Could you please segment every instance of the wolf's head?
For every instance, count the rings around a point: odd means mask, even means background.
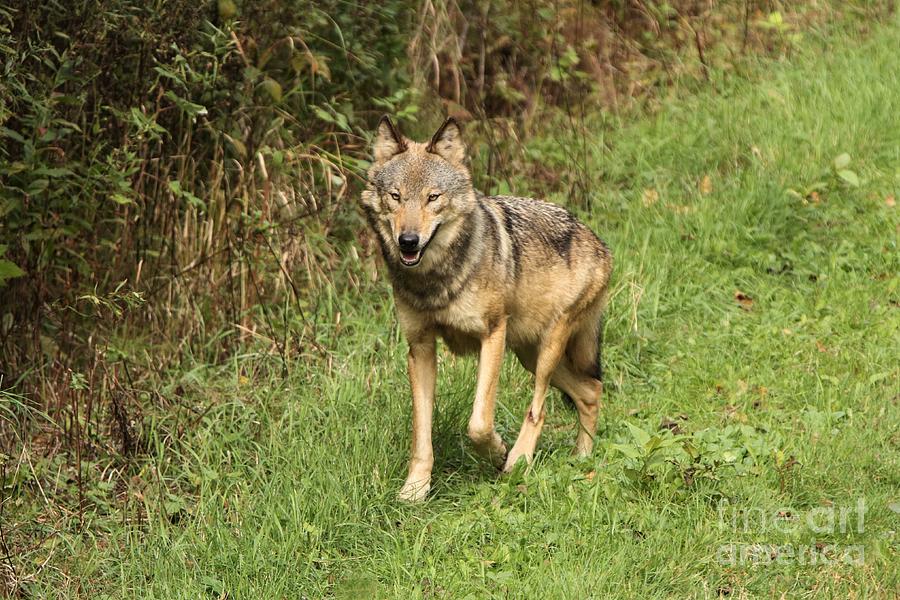
[[[459,126],[454,119],[448,118],[428,143],[418,143],[401,136],[390,119],[385,115],[379,123],[373,147],[374,161],[368,173],[368,186],[362,194],[362,205],[368,220],[379,237],[385,257],[406,268],[413,268],[421,263],[426,270],[438,260],[439,249],[455,238],[468,214],[477,207],[469,172],[465,165],[466,153]]]

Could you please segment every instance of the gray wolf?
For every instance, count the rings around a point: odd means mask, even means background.
[[[367,185],[361,196],[362,210],[379,243],[393,289],[398,321],[408,343],[408,372],[412,390],[413,436],[408,476],[398,496],[408,501],[422,500],[430,490],[433,455],[431,432],[436,379],[436,339],[440,336],[453,353],[479,355],[475,399],[467,430],[477,452],[508,473],[520,458],[531,462],[545,418],[544,399],[550,384],[574,400],[580,425],[574,448],[580,456],[591,453],[602,388],[598,358],[601,321],[612,267],[611,254],[606,244],[562,206],[526,197],[484,196],[473,188],[460,126],[450,117],[426,144],[403,137],[386,115],[378,124]],[[508,346],[524,367],[535,375],[534,393],[516,441],[509,452],[494,427],[495,398],[501,362]]]

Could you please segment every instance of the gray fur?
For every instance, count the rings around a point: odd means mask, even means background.
[[[601,392],[598,340],[613,260],[605,243],[566,209],[543,200],[506,196],[486,196],[474,190],[465,161],[465,149],[458,125],[449,118],[427,145],[400,138],[389,120],[380,124],[375,143],[375,157],[361,201],[363,212],[380,246],[394,294],[400,325],[409,343],[409,370],[414,399],[414,442],[409,475],[400,497],[420,500],[430,482],[432,458],[428,420],[433,401],[436,360],[433,343],[440,336],[454,353],[479,352],[479,380],[468,432],[480,453],[509,470],[520,456],[530,460],[544,420],[543,398],[549,383],[555,385],[574,398],[581,426],[575,444],[580,455],[591,452]],[[504,442],[492,427],[496,381],[504,348],[511,348],[525,367],[535,373],[535,393],[518,439],[507,457]]]

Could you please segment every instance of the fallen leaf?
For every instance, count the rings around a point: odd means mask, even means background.
[[[814,191],[810,193],[809,197],[810,201],[816,204],[820,203],[820,195],[815,191]]]
[[[753,298],[737,289],[734,294],[735,299],[741,307],[745,310],[751,310],[754,302]]]
[[[642,198],[643,203],[645,207],[649,207],[656,203],[659,199],[659,193],[655,189],[649,188],[643,191]]]
[[[707,175],[702,178],[699,184],[699,190],[701,194],[706,195],[710,194],[713,189],[711,177]]]
[[[763,404],[765,399],[768,394],[768,389],[764,386],[759,385],[754,387],[754,391],[758,396],[751,404],[752,408],[759,409]]]
[[[667,429],[675,435],[679,435],[682,431],[679,425],[676,421],[666,418],[664,418],[660,424],[658,429],[663,430]]]
[[[680,205],[668,204],[667,207],[668,208],[677,214],[687,214],[692,213],[696,210],[695,207],[686,205]]]
[[[890,195],[886,197],[884,202],[887,207],[892,208],[896,206],[896,201],[894,196]]]
[[[817,348],[820,353],[828,353],[828,349],[827,348],[821,341],[817,340],[816,341],[815,343]]]
[[[746,424],[749,420],[748,416],[744,412],[738,411],[731,415],[730,414],[730,418],[736,422]]]
[[[589,472],[585,474],[585,479],[589,481],[592,481],[595,476],[596,472],[592,470],[592,471]]]

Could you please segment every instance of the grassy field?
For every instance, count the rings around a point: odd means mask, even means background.
[[[257,375],[266,358],[239,355],[226,368],[197,368],[175,382],[204,409],[183,444],[162,438],[139,479],[159,483],[132,491],[126,516],[87,514],[89,532],[56,548],[74,557],[68,577],[44,577],[32,587],[36,596],[104,593],[111,597],[199,598],[394,597],[498,598],[665,597],[896,597],[900,592],[900,348],[900,207],[900,27],[896,22],[874,30],[863,40],[838,35],[823,41],[811,34],[790,61],[760,63],[748,77],[728,79],[700,91],[678,90],[655,115],[596,125],[588,144],[592,206],[580,213],[613,248],[616,264],[605,332],[606,391],[597,446],[589,460],[572,458],[576,413],[553,394],[536,463],[503,479],[475,457],[464,433],[474,390],[475,362],[440,352],[433,492],[420,506],[396,502],[408,455],[410,401],[405,372],[405,345],[394,323],[389,288],[384,278],[363,277],[323,293],[314,311],[322,353],[309,343],[309,360],[295,362],[287,379]],[[530,396],[531,378],[508,356],[501,380],[497,427],[509,443]],[[536,138],[528,148],[535,160],[553,160],[566,139]],[[346,273],[371,271],[348,251]],[[527,194],[529,181],[517,181],[514,191]]]

